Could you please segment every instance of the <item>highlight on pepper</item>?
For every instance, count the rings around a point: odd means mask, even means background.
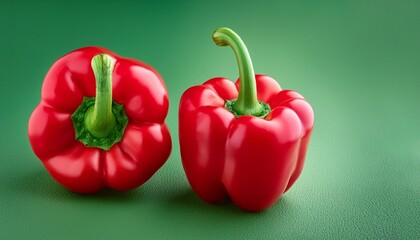
[[[179,109],[179,136],[182,164],[192,189],[203,199],[210,203],[220,203],[229,198],[240,208],[247,211],[259,211],[269,208],[287,191],[291,188],[301,174],[314,122],[314,114],[312,108],[302,95],[292,90],[283,90],[275,80],[265,75],[255,74],[249,53],[243,41],[234,31],[228,28],[219,28],[213,34],[213,40],[219,46],[228,46],[232,48],[237,60],[239,71],[239,78],[235,83],[225,78],[217,77],[209,80],[200,85],[194,86],[185,91],[181,97]]]
[[[93,193],[105,188],[111,188],[117,190],[128,190],[138,187],[148,180],[166,161],[170,155],[172,143],[169,131],[165,122],[169,103],[167,90],[163,80],[156,70],[140,61],[121,57],[102,47],[85,47],[71,52],[56,61],[47,73],[42,86],[41,101],[30,117],[28,128],[29,141],[34,152],[54,179],[69,190],[81,193]]]

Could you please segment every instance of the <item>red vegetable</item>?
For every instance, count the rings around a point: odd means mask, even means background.
[[[213,34],[213,40],[220,46],[231,46],[236,54],[240,72],[240,77],[236,84],[224,78],[213,78],[202,85],[191,87],[182,95],[179,110],[179,138],[183,166],[191,186],[200,197],[209,203],[220,203],[229,196],[238,207],[250,211],[258,211],[266,209],[276,202],[280,196],[292,186],[301,173],[314,121],[313,110],[306,100],[299,94],[290,90],[282,90],[276,81],[269,77],[262,75],[254,75],[252,64],[247,48],[238,35],[228,28],[220,28]]]
[[[146,182],[165,162],[171,152],[171,137],[164,121],[168,111],[168,97],[166,88],[160,75],[152,67],[133,59],[123,58],[104,48],[86,47],[72,52],[59,59],[51,68],[45,78],[42,89],[42,100],[33,112],[29,122],[28,132],[31,145],[34,151],[54,179],[65,187],[73,191],[83,193],[93,193],[105,187],[121,190],[132,189]]]

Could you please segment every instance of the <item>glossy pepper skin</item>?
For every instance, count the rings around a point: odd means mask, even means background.
[[[182,95],[179,110],[179,135],[182,163],[189,182],[196,193],[204,200],[211,203],[220,203],[228,197],[240,208],[247,211],[260,211],[270,207],[295,183],[302,170],[308,145],[314,122],[314,115],[311,106],[299,93],[289,90],[282,90],[277,82],[268,76],[260,75],[254,75],[250,58],[245,46],[242,42],[243,47],[237,47],[235,43],[229,42],[232,38],[241,40],[231,29],[221,28],[212,36],[218,45],[230,45],[237,54],[241,77],[236,83],[224,78],[213,78],[200,85],[191,87]],[[238,99],[238,94],[245,89],[243,96],[253,98],[250,89],[240,88],[243,80],[245,86],[249,84],[260,104],[268,104],[265,113],[243,114],[236,112],[229,107],[231,100]],[[246,58],[239,56],[245,52]]]
[[[69,190],[81,193],[93,193],[106,187],[118,190],[127,190],[137,187],[147,181],[166,161],[171,151],[171,138],[167,127],[164,121],[168,111],[169,104],[167,90],[161,76],[151,67],[137,60],[121,57],[106,49],[97,47],[86,47],[71,52],[56,61],[47,73],[42,88],[41,102],[35,109],[30,117],[28,129],[29,140],[34,152],[54,179]],[[87,146],[77,138],[75,118],[76,112],[80,112],[86,97],[93,97],[93,102],[99,102],[97,119],[85,124],[87,129],[86,133],[89,141],[96,137],[106,142],[105,146],[92,142],[93,146]],[[123,124],[118,129],[120,136],[112,139],[112,143],[107,142],[107,136],[111,136],[119,123]],[[93,71],[94,65],[93,60],[95,56],[99,57],[96,62],[97,73]],[[99,132],[99,137],[89,131],[96,128]],[[81,126],[87,121],[82,114]],[[122,117],[116,117],[116,110],[120,111]],[[115,105],[120,105],[123,109],[114,109]],[[105,121],[107,118],[111,119],[111,125]],[[91,118],[96,113],[89,113]],[[112,114],[109,112],[112,103]],[[94,109],[93,104],[90,109]]]

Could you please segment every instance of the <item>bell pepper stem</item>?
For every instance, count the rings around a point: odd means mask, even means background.
[[[96,84],[96,95],[95,102],[94,106],[89,109],[86,113],[85,120],[85,125],[88,131],[92,133],[94,136],[99,138],[108,136],[108,135],[114,127],[116,123],[115,117],[112,111],[112,75],[114,67],[115,61],[112,57],[106,54],[98,54],[92,58],[91,65],[95,76]]]
[[[266,115],[265,111],[265,107],[261,105],[257,98],[257,93],[255,76],[252,61],[246,46],[239,36],[233,30],[223,27],[217,29],[213,34],[213,41],[219,46],[230,46],[234,52],[237,60],[239,71],[239,77],[240,81],[238,98],[233,102],[228,103],[233,113],[237,116],[248,115],[259,116]]]

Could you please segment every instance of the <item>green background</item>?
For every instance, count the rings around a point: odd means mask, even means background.
[[[0,113],[0,235],[6,239],[248,239],[318,238],[323,239],[390,238],[420,239],[420,231],[420,3],[416,1],[205,1],[73,1],[66,3],[59,1],[2,1],[0,5]],[[86,45],[96,45],[108,48],[123,56],[137,58],[155,67],[167,82],[171,103],[167,120],[173,139],[173,151],[167,162],[149,182],[135,190],[123,193],[106,190],[94,195],[83,196],[69,192],[52,180],[32,151],[27,139],[27,122],[32,111],[39,102],[43,78],[54,61],[69,51]],[[184,90],[215,76],[224,76],[234,80],[237,76],[236,62],[232,50],[215,46],[211,39],[212,31],[221,26],[230,27],[240,34],[250,50],[256,72],[273,76],[285,89],[293,89],[303,94],[315,110],[315,126],[302,176],[291,190],[271,208],[261,213],[243,212],[230,203],[222,205],[209,205],[200,200],[191,190],[182,169],[177,132],[177,110],[180,97]]]

